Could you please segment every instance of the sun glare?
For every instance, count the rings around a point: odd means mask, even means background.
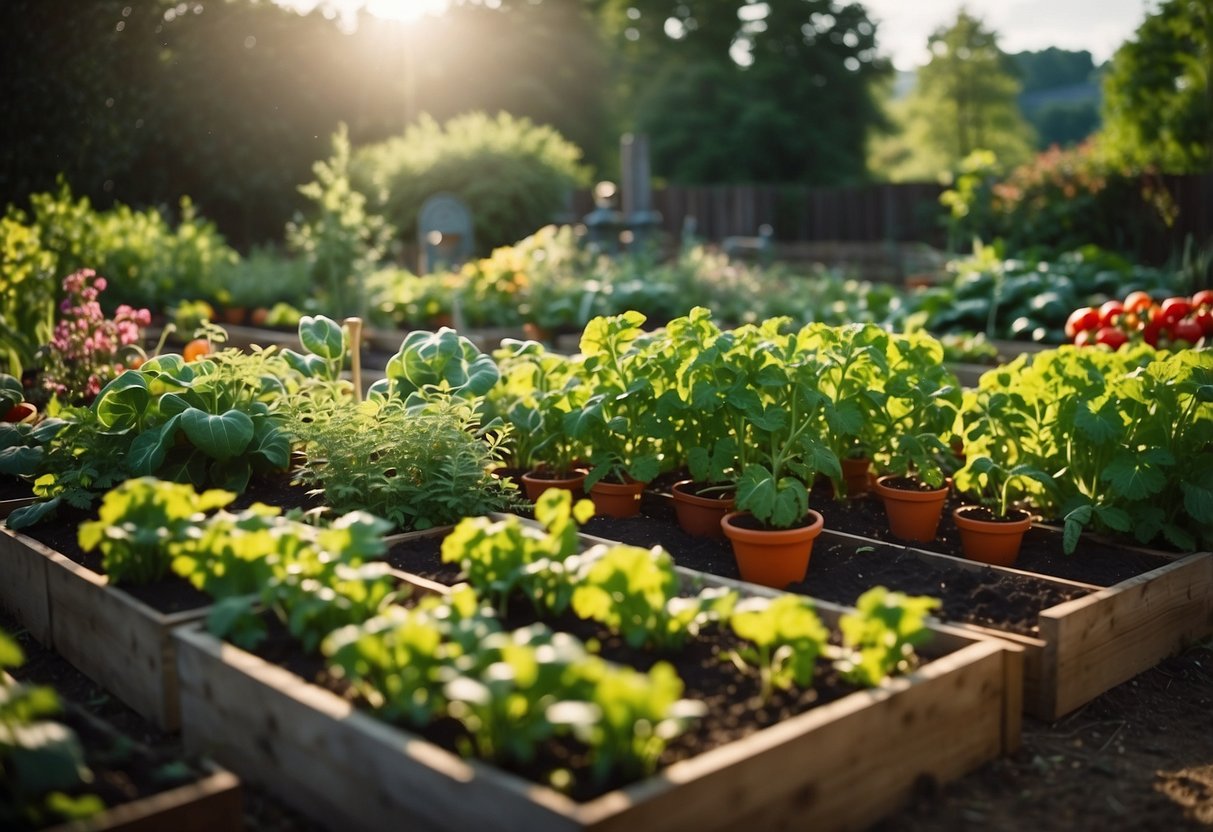
[[[446,10],[449,0],[366,0],[365,9],[370,15],[379,19],[402,22],[409,22],[414,21],[428,14],[438,14]]]

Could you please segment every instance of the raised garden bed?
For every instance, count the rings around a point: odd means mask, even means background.
[[[404,825],[428,829],[616,829],[659,826],[672,829],[767,828],[787,818],[831,828],[862,827],[904,804],[921,783],[953,780],[1018,743],[1017,654],[995,640],[977,640],[946,627],[939,628],[920,670],[875,689],[852,693],[737,740],[669,765],[653,777],[581,802],[482,762],[465,760],[431,742],[373,719],[342,697],[260,657],[220,642],[194,626],[177,630],[179,671],[182,682],[183,735],[187,748],[208,753],[325,822],[341,828],[396,829]],[[834,624],[840,609],[822,604],[822,619]],[[954,725],[964,723],[967,731],[957,737]]]
[[[894,589],[940,595],[922,584],[927,567],[952,578],[935,580],[960,587],[959,597],[945,608],[968,613],[956,623],[972,632],[1001,637],[1025,647],[1024,708],[1030,714],[1052,720],[1070,712],[1096,696],[1213,631],[1213,555],[1207,552],[1184,556],[1150,555],[1129,549],[1130,559],[1138,563],[1137,573],[1102,585],[1061,578],[1024,570],[985,566],[948,555],[832,532],[832,517],[839,517],[833,503],[821,503],[827,530],[816,544],[807,579],[793,590],[834,601],[853,598],[855,587],[884,583]],[[614,522],[595,517],[586,528],[596,537],[647,546],[660,544],[670,551],[680,565],[736,579],[735,563],[727,543],[687,537],[676,525],[664,498],[648,495],[641,518]],[[1028,615],[1026,630],[1023,621],[983,619],[982,603],[1007,601],[1006,580],[1051,590],[1039,596],[1036,608],[1021,607],[1018,616]],[[850,557],[868,546],[876,551],[866,554],[868,567],[855,566]],[[829,584],[820,579],[827,570],[846,579]]]

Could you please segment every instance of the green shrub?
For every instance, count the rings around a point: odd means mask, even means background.
[[[354,184],[365,193],[379,196],[384,214],[408,237],[414,234],[422,202],[437,192],[450,192],[465,201],[472,212],[478,252],[483,254],[524,237],[549,222],[563,206],[569,188],[588,183],[588,173],[579,163],[581,151],[551,128],[502,113],[493,118],[481,112],[456,117],[443,125],[426,116],[402,135],[361,149],[356,155],[353,170]]]

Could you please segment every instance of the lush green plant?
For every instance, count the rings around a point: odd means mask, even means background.
[[[63,419],[46,418],[36,424],[0,422],[0,475],[31,480],[39,473],[46,454],[46,447],[66,423]]]
[[[549,489],[535,503],[535,516],[540,528],[527,525],[513,515],[496,521],[485,517],[468,517],[460,521],[442,544],[442,561],[458,564],[464,577],[483,599],[504,615],[512,598],[526,598],[540,615],[558,615],[568,608],[574,587],[574,581],[568,570],[576,564],[575,556],[579,550],[578,527],[593,515],[593,504],[585,500],[573,504],[571,493],[561,489]]]
[[[664,651],[675,650],[706,627],[728,617],[737,594],[723,588],[708,588],[691,598],[679,595],[681,584],[670,554],[659,547],[649,549],[623,545],[590,549],[581,559],[572,597],[572,608],[579,617],[596,621],[623,637],[630,646],[638,648],[646,647]]]
[[[870,687],[877,686],[894,673],[903,673],[913,669],[917,661],[913,648],[928,642],[932,634],[926,623],[927,614],[941,604],[937,599],[919,596],[910,596],[878,586],[863,593],[855,603],[855,612],[844,614],[838,622],[843,636],[842,656],[835,664],[844,677],[853,683]]]
[[[162,482],[149,476],[128,480],[104,496],[97,520],[81,524],[78,535],[81,548],[86,552],[100,548],[104,570],[114,584],[143,585],[162,579],[168,572],[180,541],[188,538],[190,529],[202,522],[206,512],[228,505],[237,495],[220,489],[198,493],[190,485]]]
[[[953,468],[955,459],[951,444],[962,399],[962,390],[955,376],[943,363],[943,348],[937,340],[921,331],[889,338],[883,392],[879,399],[879,407],[868,414],[860,433],[860,441],[870,449],[878,467],[887,473],[916,478],[933,487],[940,487]]]
[[[92,775],[85,763],[84,754],[77,737],[66,725],[46,719],[60,712],[60,704],[54,689],[17,683],[4,671],[21,666],[26,660],[18,645],[5,632],[0,632],[0,788],[0,824],[7,828],[39,827],[60,821],[83,820],[104,810],[104,805],[98,796],[89,794],[70,796],[67,792],[76,790],[90,782]]]
[[[214,278],[215,296],[211,299],[223,306],[251,309],[269,309],[282,302],[297,303],[312,296],[314,289],[310,266],[306,258],[288,258],[270,248],[261,247],[254,249],[242,259],[218,264]],[[291,319],[285,326],[294,326],[296,321]]]
[[[56,311],[56,259],[53,253],[43,248],[38,228],[27,224],[25,215],[10,208],[7,214],[0,218],[0,362],[0,367],[20,378],[24,370],[34,366],[36,350],[51,339]]]
[[[316,180],[299,188],[300,192],[315,204],[312,217],[305,221],[301,216],[287,226],[287,245],[310,265],[314,285],[326,293],[326,308],[340,315],[366,315],[367,301],[362,290],[362,281],[385,255],[387,243],[396,233],[381,216],[367,210],[367,198],[350,184],[350,144],[346,127],[342,124],[332,138],[332,155],[329,160],[316,162],[312,169]]]
[[[477,247],[482,253],[512,243],[551,221],[552,216],[563,208],[568,189],[586,183],[587,174],[579,164],[580,151],[551,128],[503,113],[493,117],[478,112],[455,117],[442,126],[426,115],[398,137],[360,149],[353,164],[353,177],[359,189],[368,194],[385,194],[382,210],[398,229],[416,229],[420,207],[428,196],[441,192],[451,193],[466,201],[474,220]]]
[[[1031,480],[1037,483],[1048,492],[1055,488],[1054,477],[1027,464],[1020,464],[1007,468],[985,456],[969,457],[964,467],[957,472],[955,479],[957,490],[970,495],[997,517],[1004,518],[1008,516],[1012,501],[1012,485],[1017,481]]]
[[[739,668],[756,667],[761,677],[761,697],[766,701],[776,689],[786,690],[794,686],[811,687],[818,657],[825,652],[829,633],[816,614],[811,601],[801,596],[786,595],[773,599],[758,597],[747,598],[736,605],[729,620],[733,632],[748,643],[730,654]]]
[[[586,454],[586,449],[573,438],[566,425],[577,418],[589,394],[586,380],[580,370],[580,359],[549,352],[539,342],[505,339],[493,356],[499,367],[500,382],[491,389],[484,400],[488,417],[502,419],[513,427],[510,437],[511,463],[524,470],[543,469],[557,475],[568,475]]]
[[[437,332],[413,331],[404,338],[398,351],[387,363],[384,378],[370,385],[368,398],[383,400],[393,397],[411,408],[423,405],[432,397],[454,397],[473,401],[489,392],[499,379],[499,372],[491,356],[483,353],[466,337],[447,327],[441,327]]]
[[[195,333],[205,324],[214,320],[216,316],[215,308],[206,300],[196,299],[194,300],[183,300],[171,309],[171,321],[176,330],[187,340],[195,337]]]
[[[297,479],[323,493],[326,504],[338,512],[361,509],[382,517],[400,529],[422,529],[456,522],[461,518],[507,509],[513,504],[513,484],[493,477],[488,470],[502,455],[503,432],[482,428],[473,405],[456,398],[432,397],[423,411],[412,411],[396,399],[371,401],[334,409],[326,419],[291,426],[303,444],[307,460],[296,471]]]
[[[965,397],[966,452],[973,456],[987,456],[1005,468],[1025,465],[1054,474],[1056,489],[1051,492],[1040,489],[1031,495],[1035,507],[1048,517],[1066,520],[1065,549],[1072,552],[1083,527],[1132,535],[1143,544],[1162,536],[1175,547],[1186,550],[1213,542],[1213,472],[1207,464],[1207,451],[1213,439],[1213,353],[1207,350],[1186,350],[1174,353],[1157,352],[1145,345],[1114,351],[1069,346],[1022,357],[982,376],[978,389]]]
[[[605,478],[620,482],[629,478],[644,482],[651,480],[660,470],[660,453],[657,438],[664,432],[654,404],[661,392],[659,385],[670,382],[648,372],[652,353],[644,349],[643,314],[626,312],[617,316],[596,318],[588,324],[580,339],[580,350],[584,358],[581,371],[592,381],[592,393],[576,414],[565,420],[565,429],[575,439],[589,445],[591,469],[586,479],[586,489]]]

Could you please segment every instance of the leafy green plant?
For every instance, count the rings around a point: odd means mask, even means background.
[[[941,604],[937,599],[920,596],[910,596],[878,586],[863,593],[855,603],[855,612],[844,614],[838,622],[843,638],[841,657],[836,662],[836,666],[845,679],[866,687],[876,687],[892,674],[911,670],[917,662],[914,649],[932,638],[925,617]]]
[[[758,597],[748,598],[738,603],[728,620],[734,633],[749,644],[734,650],[730,657],[739,668],[756,667],[761,680],[761,697],[765,702],[776,689],[786,690],[795,685],[804,688],[811,687],[817,660],[825,651],[829,633],[816,614],[811,601],[800,596],[784,595],[774,599]]]
[[[585,499],[574,504],[570,492],[560,489],[548,489],[535,503],[535,516],[540,528],[525,524],[515,515],[496,520],[485,517],[469,517],[461,520],[442,543],[442,561],[459,564],[463,575],[480,596],[504,615],[512,598],[526,598],[540,615],[558,615],[568,608],[575,585],[576,554],[579,550],[578,528],[593,515],[593,504]]]
[[[102,800],[93,794],[68,795],[68,791],[77,791],[91,781],[92,773],[87,767],[79,740],[69,727],[47,719],[60,712],[60,704],[54,689],[17,683],[4,670],[22,666],[25,658],[18,645],[5,632],[0,632],[0,788],[0,823],[6,828],[23,828],[28,825],[41,826],[59,821],[83,820],[104,810]]]
[[[430,397],[455,397],[472,400],[485,395],[499,381],[499,371],[491,356],[483,353],[467,338],[447,327],[442,327],[437,332],[413,331],[404,338],[398,351],[387,363],[384,378],[371,385],[367,398],[376,399],[396,398],[412,408],[423,406]]]
[[[972,456],[987,456],[1007,469],[1023,464],[1053,474],[1056,489],[1032,493],[1033,505],[1046,517],[1065,520],[1064,550],[1072,552],[1084,527],[1131,535],[1142,544],[1163,536],[1172,546],[1188,551],[1213,540],[1213,472],[1206,463],[1208,447],[1213,440],[1213,372],[1208,351],[1157,352],[1147,346],[1111,351],[1068,346],[1020,358],[982,376],[978,389],[965,398],[966,450]]]
[[[151,583],[163,578],[168,571],[180,542],[188,537],[190,529],[202,521],[206,512],[225,506],[235,499],[235,494],[219,490],[198,493],[189,485],[162,482],[149,476],[129,480],[106,494],[99,511],[98,520],[81,524],[78,535],[80,546],[86,552],[100,548],[103,568],[113,583],[139,585]]]
[[[46,447],[56,435],[67,423],[63,419],[47,418],[35,424],[0,422],[0,475],[10,477],[32,480],[40,470],[46,453]]]
[[[963,468],[957,472],[955,480],[958,491],[972,496],[997,517],[1006,518],[1010,510],[1012,498],[1012,485],[1017,481],[1032,481],[1047,492],[1055,488],[1054,477],[1027,464],[1019,464],[1008,469],[998,464],[987,456],[970,457]]]
[[[500,458],[504,431],[483,430],[472,405],[460,399],[433,396],[422,412],[412,412],[398,399],[370,401],[334,410],[327,419],[291,426],[302,442],[308,460],[295,470],[298,480],[322,493],[327,505],[337,511],[364,510],[386,519],[399,529],[424,529],[507,508],[513,504],[512,484],[493,477],[488,470]]]
[[[0,218],[0,362],[0,368],[20,378],[24,370],[34,368],[37,349],[50,340],[54,325],[56,309],[56,259],[53,253],[44,248],[38,228],[27,224],[26,215],[10,207],[6,215]]]
[[[665,651],[677,649],[706,627],[728,617],[737,594],[723,588],[704,589],[695,597],[679,596],[680,582],[670,554],[657,546],[650,550],[631,546],[600,546],[590,550],[583,556],[572,597],[572,608],[579,617],[596,621],[622,636],[629,645],[636,648],[646,647]]]

